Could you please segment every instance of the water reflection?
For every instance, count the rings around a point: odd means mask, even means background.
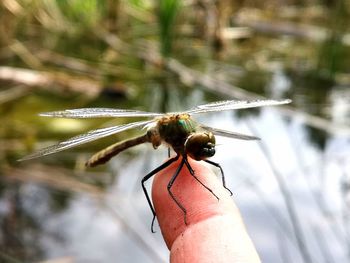
[[[277,109],[263,109],[258,115],[251,112],[229,112],[203,116],[201,121],[215,127],[253,134],[252,127],[264,141],[271,156],[267,157],[261,150],[256,143],[231,140],[223,138],[218,139],[218,148],[213,160],[221,163],[226,173],[228,186],[235,192],[234,197],[242,212],[249,231],[263,258],[270,259],[289,256],[282,253],[299,255],[289,218],[278,186],[266,158],[271,158],[288,184],[288,191],[292,194],[293,202],[305,233],[309,245],[318,247],[331,246],[330,250],[344,251],[342,241],[346,236],[343,230],[342,219],[347,212],[342,204],[348,188],[346,188],[348,159],[350,147],[348,141],[337,137],[329,138],[326,133],[316,148],[308,138],[311,135],[314,141],[318,134],[310,134],[310,129],[295,120],[287,123]],[[167,149],[155,151],[144,146],[140,146],[115,158],[105,167],[107,171],[115,176],[115,180],[108,179],[109,175],[102,175],[100,187],[102,191],[97,197],[89,189],[76,192],[77,189],[87,189],[77,184],[74,191],[62,185],[59,191],[41,184],[26,183],[3,189],[1,205],[2,217],[2,227],[6,237],[2,242],[6,254],[29,260],[70,256],[81,261],[89,259],[105,262],[112,258],[139,260],[154,262],[155,258],[165,261],[167,252],[159,235],[150,235],[149,228],[151,214],[141,192],[140,179],[143,175],[161,163],[167,157]],[[91,183],[97,180],[93,172],[83,177],[79,176],[74,180]],[[345,259],[346,254],[340,252],[332,256],[341,261]],[[53,159],[62,159],[67,154],[71,157],[77,153],[62,153]],[[321,241],[319,235],[328,237],[335,242]],[[198,100],[198,91],[189,94]],[[53,172],[48,172],[52,178],[60,178]],[[338,191],[340,185],[344,185],[342,193]],[[18,207],[8,209],[10,203]],[[41,241],[31,245],[37,237]],[[153,244],[147,247],[145,243]]]

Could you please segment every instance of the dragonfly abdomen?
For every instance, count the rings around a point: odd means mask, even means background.
[[[138,137],[137,137],[120,142],[118,142],[100,151],[95,154],[87,161],[85,165],[88,167],[94,167],[98,165],[103,164],[110,160],[110,159],[118,154],[123,151],[134,146],[147,142],[150,142],[150,138],[148,134],[146,134]]]

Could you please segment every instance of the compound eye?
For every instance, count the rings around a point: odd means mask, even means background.
[[[189,136],[185,143],[185,150],[188,155],[192,158],[196,160],[203,160],[209,157],[212,157],[215,153],[215,138],[213,134],[211,133],[207,133],[203,132],[205,133],[196,133]]]

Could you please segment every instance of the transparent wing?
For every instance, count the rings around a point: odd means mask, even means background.
[[[38,114],[41,116],[49,117],[72,118],[91,118],[112,117],[155,117],[165,115],[161,113],[148,112],[133,110],[118,109],[106,108],[81,108],[79,109],[69,109],[60,111],[46,112]]]
[[[105,137],[122,132],[129,129],[143,127],[155,121],[153,120],[149,120],[147,121],[143,121],[126,124],[105,128],[90,131],[87,133],[76,136],[71,138],[67,140],[51,146],[49,146],[38,151],[19,160],[20,161],[27,160],[55,153],[86,143]]]
[[[258,107],[267,106],[279,105],[283,104],[287,104],[291,102],[291,100],[287,99],[285,100],[260,100],[244,101],[230,100],[224,101],[220,101],[203,105],[199,105],[188,111],[185,113],[194,114],[221,111],[231,110],[242,109]]]
[[[243,140],[260,140],[260,138],[258,137],[247,135],[235,132],[219,129],[207,126],[200,124],[200,128],[201,127],[206,130],[211,132],[215,135],[222,136],[230,138],[238,139]]]

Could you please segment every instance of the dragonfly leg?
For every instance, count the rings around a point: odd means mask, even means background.
[[[196,176],[194,171],[190,165],[187,159],[187,157],[183,157],[185,161],[184,161],[187,167],[190,172],[191,175],[206,189],[218,200],[219,200],[219,198],[212,190],[199,180],[200,179]]]
[[[157,173],[162,170],[169,166],[169,165],[177,160],[178,160],[179,156],[178,154],[177,156],[173,157],[149,173],[144,177],[143,178],[141,182],[144,193],[148,203],[151,209],[153,216],[153,217],[151,225],[151,229],[152,233],[156,233],[155,232],[153,229],[154,223],[156,216],[155,210],[153,206],[150,198],[149,195],[145,186],[145,182]]]
[[[206,162],[210,164],[219,168],[221,173],[222,180],[223,186],[230,194],[232,196],[233,194],[230,189],[226,187],[226,185],[224,173],[222,167],[221,168],[220,164],[217,163],[209,160],[203,160]]]
[[[171,190],[171,186],[172,187],[174,182],[179,174],[185,162],[185,157],[183,157],[179,166],[178,167],[176,171],[169,182],[167,188],[169,193],[171,197],[180,209],[183,211],[184,215],[184,222],[187,226],[187,220],[186,218],[187,212],[183,205],[178,201],[174,195]]]

